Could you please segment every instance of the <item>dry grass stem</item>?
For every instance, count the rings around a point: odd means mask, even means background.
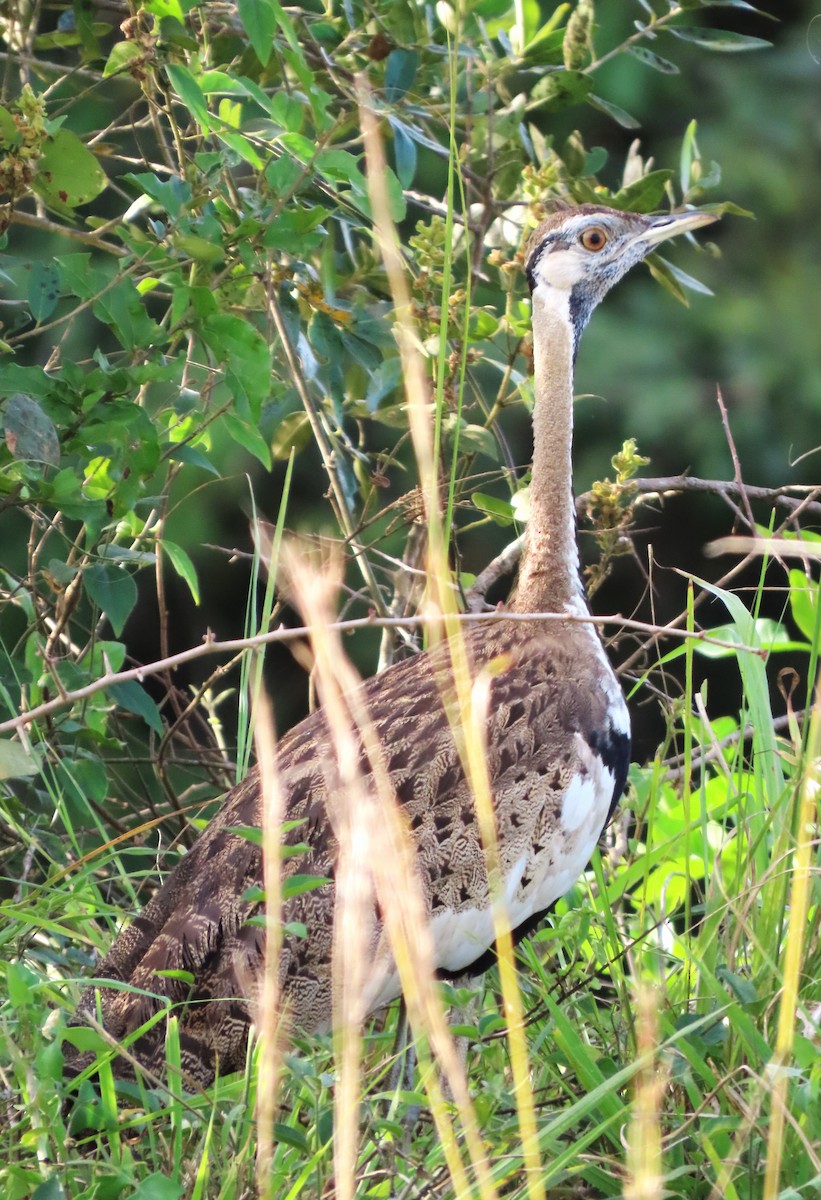
[[[810,897],[813,851],[816,845],[817,816],[821,781],[821,675],[817,680],[805,754],[805,766],[797,797],[796,841],[793,864],[786,941],[783,959],[783,984],[780,1001],[775,1052],[769,1071],[772,1086],[770,1123],[763,1200],[775,1200],[779,1193],[789,1081],[788,1068],[793,1051]]]
[[[256,1102],[257,1149],[256,1160],[257,1190],[261,1198],[272,1197],[273,1130],[278,1098],[281,1057],[279,993],[279,965],[282,942],[282,902],[280,849],[284,802],[277,769],[275,728],[272,708],[264,692],[260,691],[255,706],[254,740],[260,775],[262,851],[265,899],[265,958],[258,1004],[257,1033],[259,1045]]]
[[[641,983],[636,990],[635,1003],[638,1058],[642,1064],[637,1074],[631,1120],[627,1136],[626,1170],[627,1178],[623,1192],[624,1200],[662,1200],[664,1189],[662,1162],[661,1114],[666,1082],[665,1074],[658,1061],[659,1034],[658,1019],[659,994],[654,988]]]

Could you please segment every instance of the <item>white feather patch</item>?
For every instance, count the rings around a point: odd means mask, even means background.
[[[505,878],[504,897],[510,925],[514,929],[536,913],[548,908],[572,888],[588,864],[602,830],[611,803],[615,781],[613,773],[580,735],[576,738],[578,760],[584,767],[571,781],[563,797],[561,815],[548,849],[537,863],[530,863],[530,878],[526,888],[521,887],[522,878],[528,868],[528,855],[522,854]],[[458,912],[440,912],[430,920],[430,933],[434,941],[436,967],[452,972],[463,971],[493,945],[494,937],[493,915],[489,906],[468,908]],[[392,963],[382,961],[374,970],[367,988],[366,1011],[375,1011],[401,994],[398,975]]]

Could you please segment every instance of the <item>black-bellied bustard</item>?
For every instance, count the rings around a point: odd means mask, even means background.
[[[502,884],[511,926],[525,931],[568,889],[585,867],[625,785],[630,743],[629,718],[623,695],[595,628],[587,622],[499,622],[471,626],[463,638],[473,673],[495,659],[488,706],[487,759],[497,830]],[[139,1028],[165,1000],[180,1003],[182,1066],[189,1079],[203,1083],[244,1065],[256,982],[264,959],[264,929],[248,920],[260,903],[244,897],[263,880],[261,849],[237,830],[260,823],[260,776],[254,771],[227,795],[220,811],[139,916],[122,932],[97,970],[98,977],[127,983],[142,992],[90,988],[82,997],[76,1020],[100,1007],[105,1027],[118,1040]],[[517,614],[556,613],[578,616],[589,612],[579,571],[571,472],[574,359],[592,310],[616,282],[658,244],[715,220],[710,214],[687,212],[653,218],[584,204],[558,211],[542,223],[531,238],[525,267],[532,294],[535,383],[533,472],[526,544],[510,608]],[[394,665],[362,685],[362,698],[381,743],[390,783],[410,828],[439,970],[459,974],[484,957],[495,937],[488,878],[473,798],[441,698],[442,673],[449,669],[446,645]],[[287,822],[297,822],[285,839],[308,845],[293,869],[331,881],[286,901],[282,921],[304,925],[308,937],[286,936],[279,963],[280,992],[294,1025],[309,1032],[331,1024],[335,840],[328,813],[324,764],[332,743],[321,709],[288,732],[278,744],[277,763]],[[373,979],[363,1007],[373,1011],[400,994],[398,973],[383,966]],[[164,1059],[164,1021],[130,1046],[139,1061],[159,1071]]]

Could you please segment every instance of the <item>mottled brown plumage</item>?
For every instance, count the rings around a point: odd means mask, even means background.
[[[117,940],[97,971],[99,977],[121,980],[177,1002],[190,1001],[181,1028],[184,1072],[204,1084],[212,1078],[218,1058],[221,1073],[242,1067],[254,1004],[248,985],[258,974],[263,958],[263,929],[246,923],[257,907],[241,900],[244,891],[262,881],[261,849],[233,829],[260,824],[259,779],[255,770],[228,797],[221,810],[152,901]],[[490,775],[494,781],[502,864],[507,873],[522,854],[528,855],[519,891],[533,891],[573,840],[560,825],[562,799],[572,775],[589,770],[587,747],[606,721],[607,699],[595,675],[585,668],[588,636],[576,625],[546,635],[544,625],[518,625],[512,629],[472,630],[466,640],[476,668],[503,653],[510,666],[492,682],[489,737]],[[414,835],[430,917],[487,907],[487,883],[472,799],[443,709],[431,659],[445,661],[443,651],[403,661],[362,685],[371,716],[385,748],[387,768]],[[287,842],[307,844],[308,850],[284,861],[284,871],[333,877],[336,846],[326,815],[325,785],[317,747],[327,736],[320,710],[282,738],[278,756],[281,784],[288,799],[286,819],[306,821],[287,835]],[[296,1027],[309,1031],[327,1029],[331,1018],[332,883],[289,900],[282,913],[285,921],[302,921],[311,933],[307,939],[287,938],[279,967],[283,997]],[[103,1013],[107,1031],[120,1040],[142,1024],[161,1002],[127,992],[103,991]],[[131,1048],[145,1064],[159,1071],[164,1060],[164,1021]],[[157,969],[192,972],[196,987],[154,975]],[[86,992],[79,1009],[94,1011],[94,992]],[[594,841],[604,823],[605,811],[595,819]],[[468,956],[468,963],[488,948],[484,943]],[[439,963],[456,971],[467,963]],[[576,875],[590,854],[583,849]]]
[[[623,696],[592,625],[560,621],[498,623],[469,629],[464,640],[474,674],[494,661],[488,711],[487,750],[505,892],[511,922],[521,933],[564,893],[583,870],[625,783],[630,729]],[[119,937],[97,971],[99,978],[125,982],[149,994],[90,988],[82,997],[75,1020],[95,1011],[99,996],[105,1027],[115,1039],[124,1039],[169,999],[180,1014],[183,1070],[189,1081],[207,1084],[215,1075],[243,1067],[264,950],[262,926],[248,922],[258,906],[242,897],[263,880],[260,848],[235,830],[260,824],[260,779],[254,771],[229,794],[218,814],[145,909]],[[533,293],[536,391],[532,509],[527,546],[511,608],[521,613],[551,611],[576,616],[587,611],[578,571],[571,486],[572,368],[578,338],[595,303],[661,237],[707,222],[702,218],[650,219],[585,205],[556,214],[537,231],[526,263]],[[441,690],[450,666],[445,646],[399,663],[362,685],[367,708],[381,743],[391,783],[411,829],[440,971],[457,972],[482,961],[492,943],[488,882],[473,800],[443,707]],[[328,810],[325,768],[333,754],[321,710],[287,733],[278,746],[278,768],[287,821],[301,821],[285,840],[306,849],[283,860],[283,872],[325,876],[330,882],[287,901],[282,920],[304,923],[308,937],[286,936],[278,970],[283,999],[295,1028],[321,1032],[331,1024],[331,963],[336,845]],[[159,1072],[165,1059],[163,1020],[130,1048],[143,1064]],[[368,999],[374,1009],[400,992],[391,972]],[[602,231],[611,257],[578,248],[590,229]],[[168,970],[190,972],[194,985],[156,974]],[[86,1063],[82,1056],[69,1065],[75,1071]]]

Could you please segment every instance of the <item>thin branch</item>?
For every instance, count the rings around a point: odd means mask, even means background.
[[[734,477],[744,511],[744,518],[753,534],[755,531],[755,520],[751,508],[749,495],[743,481],[739,456],[729,422],[729,417],[720,387],[717,387],[716,401],[721,415],[722,424],[733,464]]]
[[[700,752],[696,751],[690,758],[690,770],[697,770],[719,757],[725,749],[732,747],[741,741],[750,740],[756,731],[752,725],[747,725],[742,729],[738,729],[718,740]],[[662,762],[666,770],[665,781],[672,782],[684,777],[685,771],[685,754],[681,753],[670,757]],[[806,710],[799,712],[792,712],[773,718],[772,726],[775,732],[788,728],[792,720],[800,721],[807,716]]]
[[[141,682],[148,677],[175,669],[179,666],[213,654],[233,654],[271,644],[309,637],[313,631],[308,625],[296,628],[282,628],[250,637],[219,641],[209,634],[201,644],[157,661],[118,672],[108,671],[102,676],[81,688],[65,691],[59,696],[0,724],[0,734],[12,733],[62,708],[89,697],[110,686],[134,680]],[[691,640],[737,652],[742,651],[761,657],[766,657],[766,649],[713,638],[704,633],[651,624],[619,615],[599,616],[552,612],[533,614],[513,613],[501,609],[485,613],[453,613],[447,620],[468,623],[478,622],[537,622],[558,621],[566,624],[585,623],[601,626],[614,625],[658,638],[670,634],[682,640]],[[342,632],[387,627],[411,627],[440,624],[440,618],[423,615],[391,618],[371,615],[365,617],[336,622],[328,628]]]
[[[478,574],[473,584],[464,592],[467,612],[476,613],[482,612],[488,590],[501,578],[512,573],[521,555],[525,539],[523,534],[511,543]]]
[[[380,613],[385,614],[385,604],[370,562],[357,536],[354,518],[335,464],[336,452],[332,437],[326,426],[326,418],[314,402],[304,378],[297,354],[291,342],[275,293],[275,288],[272,283],[268,290],[268,301],[269,311],[284,351],[292,381],[306,413],[330,483],[332,502],[339,525],[352,549],[355,561],[370,592],[372,601]]]
[[[36,229],[46,233],[58,235],[76,241],[93,248],[120,257],[126,257],[129,252],[123,247],[110,242],[100,237],[98,233],[84,231],[70,227],[43,217],[13,209],[10,219],[11,224],[19,225],[32,229]]]
[[[674,476],[637,479],[633,481],[641,499],[646,502],[655,497],[662,499],[667,496],[689,493],[705,493],[722,497],[741,496],[745,501],[758,500],[779,504],[792,510],[821,516],[821,503],[813,500],[813,496],[821,496],[821,487],[816,485],[787,485],[771,488],[748,485],[739,479],[730,481],[705,479],[683,474]],[[472,612],[480,611],[487,592],[496,581],[513,571],[520,557],[524,538],[520,537],[511,543],[482,570],[466,593],[467,608]],[[592,495],[590,491],[576,497],[577,518],[585,517]],[[749,518],[754,529],[754,520],[751,513]]]
[[[803,505],[802,511],[821,516],[821,503],[811,500],[812,496],[821,496],[821,485],[785,485],[771,488],[742,484],[735,481],[703,479],[683,474],[674,476],[638,479],[634,481],[640,495],[644,497],[701,492],[722,496],[729,495],[739,496],[743,493],[748,499],[772,502],[793,509]],[[577,499],[577,511],[586,503],[588,494],[584,494]]]

